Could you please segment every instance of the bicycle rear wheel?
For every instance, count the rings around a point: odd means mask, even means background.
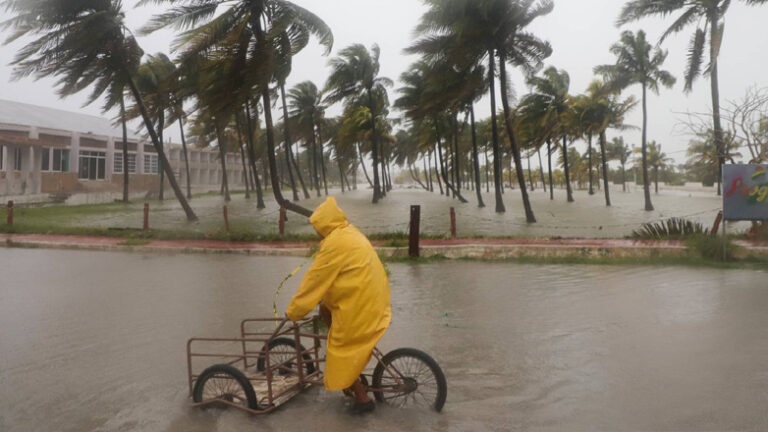
[[[437,412],[441,411],[445,403],[447,395],[447,383],[443,371],[434,359],[422,351],[410,348],[401,348],[387,353],[375,367],[372,379],[372,387],[379,390],[374,392],[377,401],[391,404],[398,407],[415,406],[424,406],[433,408]]]

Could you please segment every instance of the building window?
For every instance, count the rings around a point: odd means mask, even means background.
[[[114,173],[119,174],[123,173],[123,153],[114,153]],[[128,171],[131,175],[136,173],[136,155],[128,153]]]
[[[21,148],[15,148],[14,150],[14,154],[13,167],[15,171],[21,171],[22,169],[22,156],[23,152]]]
[[[53,149],[53,163],[50,171],[59,172],[69,172],[69,150],[63,149]]]
[[[157,155],[144,155],[144,163],[143,174],[159,174],[160,166],[159,160]]]
[[[50,154],[51,150],[48,148],[42,148],[42,158],[41,171],[49,171],[50,169]]]
[[[105,176],[106,156],[105,152],[87,151],[80,151],[80,155],[79,160],[80,164],[79,171],[79,178],[86,180],[104,180]]]

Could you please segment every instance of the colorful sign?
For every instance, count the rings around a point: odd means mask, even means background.
[[[733,221],[743,220],[750,221],[768,221],[768,165],[723,165],[724,202],[723,219]]]

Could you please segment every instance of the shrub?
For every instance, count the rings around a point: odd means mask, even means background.
[[[735,246],[730,239],[723,240],[722,236],[700,235],[695,235],[688,239],[687,246],[689,251],[703,258],[718,261],[732,261]],[[724,247],[725,249],[725,257],[724,254]]]
[[[643,224],[640,229],[633,231],[630,238],[641,239],[684,239],[696,235],[707,234],[708,230],[700,223],[691,221],[683,218],[671,218],[663,221]]]

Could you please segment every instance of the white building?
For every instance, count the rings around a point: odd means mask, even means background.
[[[159,191],[159,165],[157,153],[151,143],[129,132],[127,165],[123,163],[122,131],[103,118],[4,100],[0,100],[0,196],[10,196],[39,194],[70,195],[80,193],[122,193],[123,171],[127,166],[130,176],[129,183],[132,194]],[[221,184],[221,167],[218,150],[189,148],[190,177],[194,190],[216,190]],[[186,186],[186,173],[181,145],[166,144],[165,151],[181,186]],[[229,153],[227,157],[227,173],[230,184],[233,188],[244,183],[242,164],[239,154]]]

